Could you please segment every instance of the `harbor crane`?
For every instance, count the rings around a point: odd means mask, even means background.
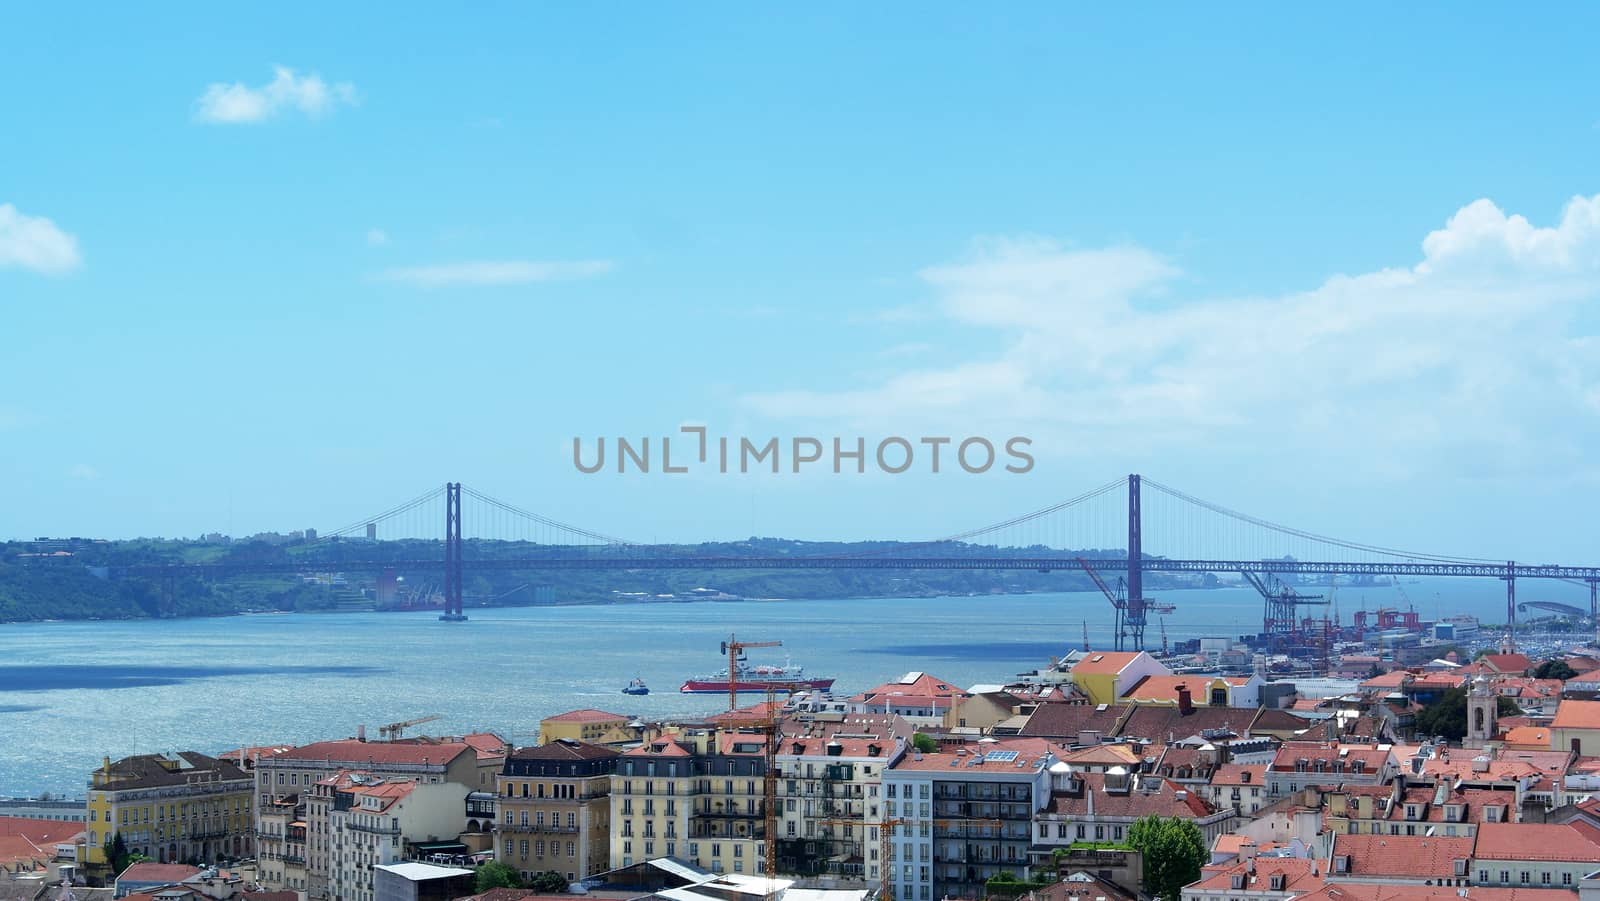
[[[1285,584],[1268,572],[1265,580],[1257,573],[1241,570],[1243,577],[1264,598],[1263,634],[1270,650],[1274,652],[1286,652],[1302,637],[1297,610],[1299,606],[1327,605],[1329,601],[1320,595],[1301,595],[1291,585]]]
[[[721,644],[721,651],[728,656],[729,711],[735,711],[738,706],[737,698],[738,690],[737,678],[738,664],[743,655],[743,651],[748,648],[777,647],[782,645],[782,641],[748,642],[737,642],[735,635],[730,634],[729,638]]]
[[[1080,557],[1076,560],[1115,609],[1115,651],[1123,651],[1130,638],[1138,645],[1134,650],[1142,650],[1142,620],[1136,624],[1130,620],[1129,605],[1126,595],[1126,582],[1119,577],[1117,590],[1113,591],[1088,560]],[[1158,613],[1164,615],[1175,611],[1175,605],[1146,600],[1143,606],[1144,611]]]
[[[384,725],[379,728],[380,736],[386,741],[394,741],[401,738],[405,729],[414,726],[441,719],[441,715],[430,715],[423,717]]]

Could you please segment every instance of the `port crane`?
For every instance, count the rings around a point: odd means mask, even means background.
[[[729,712],[734,711],[738,706],[737,698],[738,690],[737,678],[738,664],[743,655],[743,651],[748,648],[777,647],[782,645],[782,641],[748,642],[737,642],[735,635],[730,634],[729,638],[721,643],[721,652],[728,655]]]
[[[1296,643],[1296,639],[1301,637],[1297,607],[1329,604],[1328,600],[1320,595],[1301,595],[1293,587],[1280,581],[1269,572],[1264,579],[1256,573],[1241,570],[1242,577],[1264,598],[1263,634],[1269,649],[1274,652],[1285,652]]]
[[[379,728],[380,736],[386,741],[393,741],[401,738],[405,729],[414,726],[441,719],[441,715],[430,715],[423,717],[384,725]]]
[[[1134,625],[1129,619],[1129,605],[1126,596],[1126,582],[1119,576],[1117,590],[1113,591],[1088,560],[1078,557],[1077,561],[1115,610],[1115,651],[1122,651],[1134,632],[1130,627]],[[1175,611],[1176,607],[1172,604],[1152,601],[1147,599],[1144,604],[1144,610],[1164,615]],[[1142,650],[1141,646],[1134,650]]]

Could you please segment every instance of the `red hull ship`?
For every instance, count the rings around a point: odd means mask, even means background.
[[[802,666],[787,664],[780,666],[766,665],[750,666],[740,659],[735,680],[737,686],[731,686],[727,669],[714,674],[693,677],[685,681],[679,691],[683,693],[729,693],[731,687],[739,693],[763,693],[769,690],[780,692],[791,692],[805,690],[829,690],[836,681],[832,678],[809,678],[804,675]]]

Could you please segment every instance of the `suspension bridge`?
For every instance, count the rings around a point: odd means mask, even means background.
[[[441,572],[445,620],[464,620],[462,585],[465,570],[536,571],[575,570],[850,570],[1089,571],[1118,608],[1117,643],[1141,650],[1152,601],[1144,592],[1145,573],[1240,573],[1259,588],[1267,602],[1266,631],[1293,628],[1297,604],[1308,602],[1289,588],[1268,589],[1264,583],[1280,576],[1467,577],[1502,579],[1507,587],[1507,624],[1516,626],[1516,581],[1541,578],[1588,585],[1591,618],[1600,612],[1600,566],[1539,564],[1418,552],[1334,538],[1246,515],[1134,473],[1060,502],[996,523],[931,540],[855,543],[842,553],[838,544],[816,543],[817,553],[706,553],[691,546],[643,544],[561,522],[453,482],[306,542],[288,559],[133,565],[117,570],[122,573],[160,576],[168,590],[179,575],[221,576],[245,572],[366,571]],[[379,547],[392,542],[409,553],[376,553]],[[1114,595],[1100,575],[1118,578]],[[441,524],[443,553],[435,556]]]

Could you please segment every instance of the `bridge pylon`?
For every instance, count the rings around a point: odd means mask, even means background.
[[[462,564],[461,483],[446,483],[446,521],[444,575],[445,606],[439,620],[449,622],[462,622],[468,619],[463,610],[462,577]]]
[[[1144,651],[1144,632],[1147,618],[1146,603],[1142,588],[1142,546],[1141,475],[1131,473],[1128,477],[1128,502],[1127,577],[1126,616],[1122,626],[1133,651]],[[1123,636],[1118,634],[1118,650],[1122,648]]]

